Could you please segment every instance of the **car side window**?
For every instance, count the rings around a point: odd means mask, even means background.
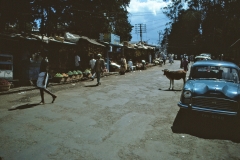
[[[239,81],[238,71],[237,70],[233,68],[229,68],[225,67],[224,69],[223,67],[222,79],[229,80],[231,80],[235,82],[236,83],[240,82]]]

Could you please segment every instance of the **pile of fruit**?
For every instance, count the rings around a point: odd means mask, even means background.
[[[86,69],[84,72],[85,75],[88,75],[92,72],[90,70]]]
[[[78,75],[78,72],[74,70],[72,73],[74,74],[72,75]]]
[[[62,76],[66,78],[67,76],[68,78],[68,74],[62,73]]]
[[[77,70],[78,74],[81,75],[82,75],[82,72],[79,70]]]
[[[62,74],[58,73],[53,77],[57,77],[62,78],[64,76]]]
[[[66,74],[69,76],[72,76],[73,74],[74,73],[70,71]]]
[[[0,79],[0,85],[5,86],[9,86],[10,85],[10,81],[9,83],[8,81],[4,79]]]

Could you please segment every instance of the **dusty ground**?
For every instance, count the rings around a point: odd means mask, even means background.
[[[227,118],[224,120],[206,118],[198,114],[192,114],[190,116],[184,112],[180,111],[177,105],[181,93],[182,81],[175,81],[175,91],[168,91],[169,81],[163,74],[161,70],[165,68],[174,69],[179,69],[179,61],[175,61],[172,65],[168,64],[162,67],[157,66],[144,71],[139,71],[120,76],[111,76],[102,78],[102,85],[95,87],[96,81],[87,81],[68,85],[51,87],[51,90],[58,95],[55,103],[51,104],[51,97],[45,94],[47,104],[43,105],[36,105],[40,100],[39,94],[37,90],[0,96],[0,147],[0,157],[7,160],[16,159],[34,160],[51,159],[80,159],[93,160],[98,159],[105,160],[120,159],[159,160],[180,159],[184,160],[201,159],[240,159],[240,143],[235,140],[239,138],[239,128],[233,119]]]

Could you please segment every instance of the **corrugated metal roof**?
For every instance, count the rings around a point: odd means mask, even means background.
[[[79,40],[85,40],[93,44],[98,45],[104,47],[106,46],[104,45],[99,43],[93,39],[87,38],[89,37],[82,36],[81,35]]]

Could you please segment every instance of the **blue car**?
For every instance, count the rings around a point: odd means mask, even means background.
[[[189,111],[195,111],[208,114],[215,116],[219,116],[226,115],[235,116],[239,117],[240,113],[239,103],[240,101],[239,67],[234,63],[222,61],[213,60],[211,61],[198,61],[191,66],[189,78],[185,84],[178,105],[180,108],[185,109]]]

